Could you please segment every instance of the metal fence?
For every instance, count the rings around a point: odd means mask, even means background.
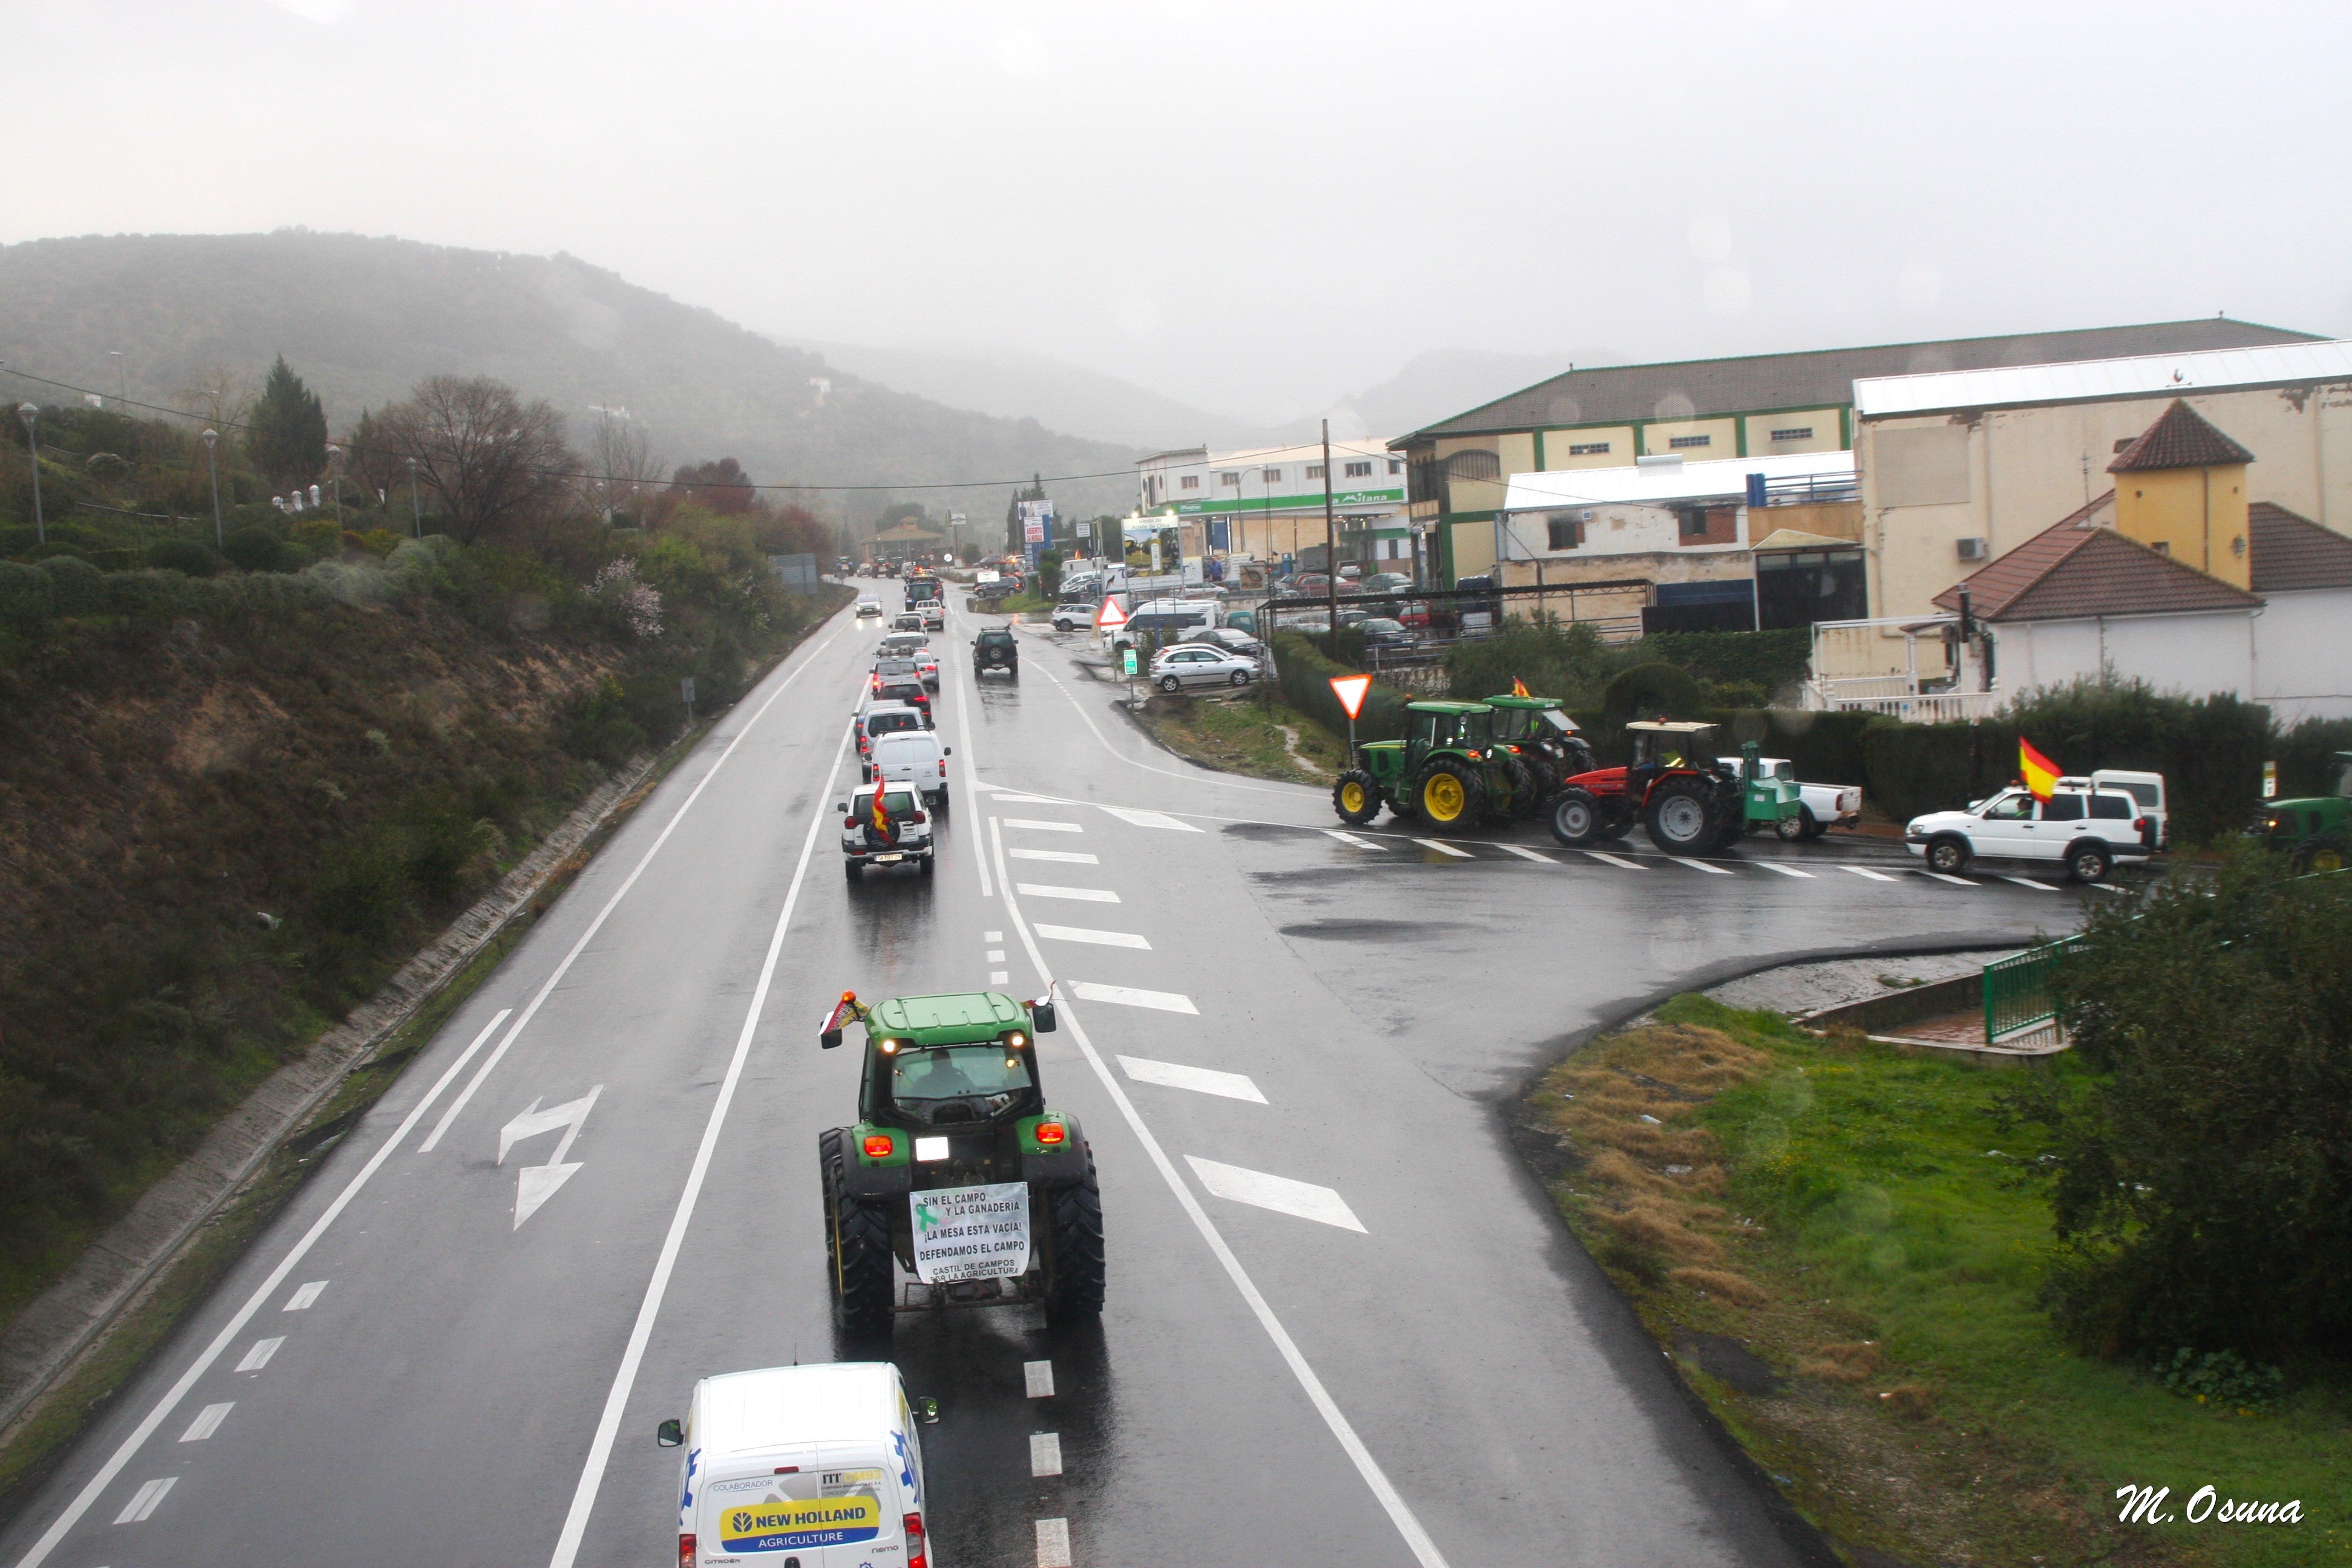
[[[1986,1044],[2001,1043],[2055,1027],[2058,1011],[2053,984],[2060,964],[2085,947],[2083,938],[2073,937],[2040,946],[1986,966],[1982,975]]]

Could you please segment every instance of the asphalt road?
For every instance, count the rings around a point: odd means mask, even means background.
[[[1320,792],[1215,775],[1171,757],[1133,731],[1064,637],[1025,634],[1022,679],[973,685],[960,609],[940,644],[955,798],[934,879],[881,873],[845,885],[832,807],[855,775],[845,721],[878,633],[844,614],[734,710],[632,819],[374,1110],[321,1160],[302,1194],[2,1532],[0,1565],[140,1568],[267,1561],[383,1565],[673,1563],[677,1457],[651,1438],[701,1374],[837,1355],[829,1324],[814,1140],[852,1115],[858,1053],[818,1051],[815,1024],[835,995],[1062,985],[1064,1029],[1040,1042],[1048,1100],[1081,1119],[1100,1165],[1111,1274],[1099,1331],[1050,1335],[1029,1308],[904,1318],[894,1351],[912,1389],[943,1406],[928,1436],[937,1563],[1105,1564],[1780,1564],[1805,1561],[1746,1473],[1720,1449],[1510,1150],[1496,1107],[1570,1036],[1668,989],[1824,950],[2021,941],[2075,923],[2083,897],[2047,879],[1934,881],[1891,857],[1768,844],[1708,867],[1622,847],[1595,858],[1529,836],[1437,846],[1375,829],[1341,835]]]

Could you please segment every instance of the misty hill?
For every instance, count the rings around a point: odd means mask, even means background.
[[[563,411],[578,441],[596,406],[625,408],[650,429],[656,449],[672,464],[734,455],[757,481],[892,485],[1110,472],[1117,478],[1048,486],[1064,512],[1088,514],[1129,507],[1135,447],[1056,434],[1034,420],[992,417],[892,390],[572,258],[490,253],[383,238],[284,230],[266,235],[85,237],[0,246],[0,359],[9,367],[111,393],[121,374],[131,397],[171,406],[221,371],[255,379],[280,352],[322,397],[337,427],[434,374],[491,374]],[[829,494],[839,515],[865,518],[900,498],[1001,518],[1009,489]],[[0,374],[10,403],[35,389]]]
[[[1573,351],[1558,355],[1458,349],[1425,352],[1416,355],[1391,379],[1339,400],[1332,412],[1334,435],[1341,434],[1342,414],[1352,416],[1362,427],[1346,432],[1349,437],[1370,436],[1391,438],[1486,403],[1580,364],[1598,365],[1626,363],[1623,355],[1606,350]],[[1290,430],[1292,439],[1307,439],[1314,434],[1316,421],[1302,421]]]

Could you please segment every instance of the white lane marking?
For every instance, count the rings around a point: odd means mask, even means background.
[[[1072,1561],[1068,1525],[1066,1518],[1047,1518],[1035,1521],[1036,1559],[1037,1568],[1071,1568]]]
[[[551,1560],[551,1568],[571,1568],[576,1560],[627,1403],[763,1012],[819,831],[830,818],[823,809],[814,812],[765,954],[740,1032],[708,1120],[621,1362],[617,1367],[575,1493]],[[849,737],[843,731],[819,800],[829,799]]]
[[[2058,890],[2053,885],[2021,877],[2004,875],[2000,879],[2020,886],[2041,890],[2052,891]]]
[[[842,634],[837,631],[821,642],[758,709],[708,770],[626,877],[603,906],[457,1099],[453,1101],[418,1151],[431,1152],[562,980],[713,779],[767,712],[814,661],[814,657]]]
[[[1645,871],[1646,868],[1626,859],[1600,851],[1586,850],[1582,852],[1593,859],[1622,868],[1636,871]]]
[[[1192,833],[1202,832],[1197,826],[1162,812],[1112,806],[1102,806],[1107,813],[1133,826]]]
[[[2108,883],[2101,882],[2089,884],[2094,889],[2119,895],[2124,893],[2125,889],[2117,886]]]
[[[149,1480],[142,1484],[114,1521],[117,1525],[143,1521],[151,1516],[175,1484],[176,1476]]]
[[[1050,1359],[1024,1362],[1024,1371],[1026,1397],[1033,1399],[1053,1397],[1055,1392],[1053,1364]]]
[[[1215,1196],[1362,1233],[1366,1229],[1334,1189],[1189,1155],[1185,1156],[1203,1187]]]
[[[1084,831],[1082,826],[1075,823],[1058,822],[1033,819],[1003,818],[1002,823],[1008,828],[1077,833]]]
[[[507,1008],[499,1011],[484,1027],[469,1047],[466,1054],[468,1058],[488,1041],[489,1037],[512,1013],[514,1009]],[[436,1124],[433,1133],[420,1148],[420,1152],[430,1149],[446,1124],[446,1115],[442,1121]]]
[[[1469,852],[1440,840],[1414,837],[1411,841],[1425,847],[1453,858],[1475,858]]]
[[[988,942],[993,943],[1003,942],[1003,933],[1000,931],[983,931],[983,940]]]
[[[545,1164],[519,1167],[512,1229],[517,1230],[583,1165],[564,1161],[604,1087],[598,1083],[583,1098],[541,1111],[540,1098],[501,1129],[498,1159],[493,1163],[499,1166],[515,1143],[562,1127],[563,1132]]]
[[[1839,868],[1865,879],[1884,882],[1893,882],[1898,879],[1875,870],[1859,866],[1846,865]]]
[[[989,984],[992,985],[1004,985],[1010,984],[1008,971],[991,971],[989,980]]]
[[[1198,1016],[1198,1009],[1185,994],[1085,982],[1069,983],[1067,989],[1083,999]]]
[[[975,742],[980,726],[974,718],[974,701],[964,666],[958,662],[954,685],[964,742],[961,763],[967,796],[977,801],[982,790],[1003,794],[999,785],[982,784],[977,776],[977,749]],[[983,901],[994,899],[987,849],[982,835],[976,832],[971,837]]]
[[[1042,923],[1034,926],[1037,936],[1045,939],[1150,951],[1150,942],[1140,934],[1097,931]]]
[[[1057,797],[999,791],[994,794],[995,804],[1071,804]]]
[[[264,1368],[285,1342],[285,1335],[262,1339],[256,1342],[234,1370],[239,1373],[256,1372]]]
[[[287,1311],[295,1311],[307,1310],[313,1306],[329,1284],[328,1280],[317,1280],[305,1283],[297,1289],[280,1310]]]
[[[1116,891],[1026,883],[1017,884],[1017,890],[1024,896],[1118,904],[1122,901]]]
[[[1684,857],[1667,856],[1664,858],[1674,863],[1706,873],[1722,875],[1733,874],[1722,868],[1713,866],[1698,860]]]
[[[1263,1104],[1269,1102],[1246,1075],[1120,1055],[1118,1058],[1129,1077],[1134,1080]]]
[[[1076,1009],[1066,1007],[1058,1013],[1085,1058],[1159,1173],[1270,1340],[1300,1386],[1423,1568],[1449,1568],[1445,1557],[1389,1479],[1241,1263],[1093,1044]],[[1050,989],[1055,977],[1014,899],[1008,896],[1004,901],[1035,971]],[[992,844],[1002,868],[1003,836],[992,829]]]
[[[1954,875],[1921,869],[1919,874],[1950,884],[1966,887],[1974,887],[1981,885],[1977,881]]]
[[[985,952],[985,961],[991,963],[1001,963],[1005,962],[1005,951],[1001,949],[990,949]]]
[[[1098,857],[1091,853],[1024,848],[1013,848],[1007,851],[1009,858],[1071,864],[1095,865],[1099,864]],[[1002,940],[1001,934],[991,940]]]
[[[1034,1433],[1030,1436],[1030,1457],[1033,1477],[1052,1477],[1063,1474],[1063,1460],[1058,1433]]]
[[[1366,849],[1381,849],[1382,846],[1341,830],[1328,828],[1320,830],[1330,837],[1356,847]]]
[[[1788,877],[1811,879],[1815,874],[1768,859],[1750,863],[1761,868]]]
[[[464,1050],[404,1118],[395,1130],[200,1354],[19,1561],[16,1568],[38,1568],[187,1394],[240,1334],[370,1179],[406,1139],[442,1093],[458,1078],[502,1017],[503,1012]]]
[[[1553,865],[1559,864],[1547,856],[1521,847],[1507,844],[1496,844],[1492,846],[1507,853],[1539,864]]]
[[[1076,695],[1040,660],[1035,668],[1070,702],[1076,716],[1097,742],[1117,760],[1128,765],[1196,785],[1208,784],[1220,788],[1283,795],[1307,804],[1323,800],[1328,792],[1293,786],[1245,783],[1202,769],[1186,774],[1139,761],[1114,747],[1094,722]]]
[[[205,1406],[179,1441],[184,1443],[206,1440],[216,1432],[228,1414],[234,1407],[235,1401],[215,1403]]]

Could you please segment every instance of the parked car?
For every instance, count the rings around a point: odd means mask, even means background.
[[[2155,827],[2132,795],[2120,790],[2054,790],[2046,803],[2021,787],[2011,787],[1964,810],[1929,813],[1906,824],[1905,844],[1932,872],[1956,876],[1976,858],[2063,864],[2070,877],[2085,883],[2104,880],[2117,864],[2145,861],[2154,851]]]
[[[2074,790],[2118,789],[2133,796],[2143,813],[2154,821],[2156,828],[2155,847],[2159,850],[2168,849],[2168,814],[2164,776],[2158,773],[2106,769],[2095,771],[2087,776],[2063,776],[2057,781],[2057,788]]]
[[[1097,603],[1090,601],[1066,599],[1052,613],[1051,623],[1055,630],[1066,633],[1093,626],[1097,610]]]
[[[1861,787],[1799,783],[1801,812],[1798,817],[1782,819],[1777,826],[1778,836],[1787,841],[1822,837],[1831,826],[1852,828],[1859,823],[1863,795]],[[1788,759],[1759,758],[1764,778],[1796,781],[1794,763]],[[1742,759],[1737,756],[1718,757],[1719,764],[1738,774],[1742,767]]]
[[[1357,624],[1368,647],[1393,652],[1412,650],[1418,647],[1418,639],[1414,633],[1400,621],[1392,618],[1368,616]]]
[[[1198,626],[1185,629],[1180,635],[1180,643],[1208,643],[1244,657],[1262,660],[1267,651],[1265,645],[1244,629],[1227,625],[1222,627]]]
[[[1396,594],[1409,591],[1414,587],[1414,580],[1410,574],[1390,572],[1376,573],[1361,580],[1361,590],[1367,594]]]
[[[1421,635],[1450,633],[1458,623],[1458,614],[1447,605],[1423,600],[1409,600],[1402,603],[1391,616],[1411,630]]]
[[[1150,680],[1163,691],[1173,693],[1186,687],[1214,686],[1246,687],[1258,674],[1257,660],[1209,644],[1192,643],[1164,648],[1153,656],[1149,672]]]
[[[876,738],[869,759],[864,765],[864,778],[915,789],[929,808],[944,816],[949,808],[949,785],[946,761],[953,750],[942,744],[935,731],[899,731]]]
[[[883,614],[883,608],[878,598],[873,595],[860,595],[856,601],[855,610],[856,617],[861,619],[870,617],[879,619]]]

